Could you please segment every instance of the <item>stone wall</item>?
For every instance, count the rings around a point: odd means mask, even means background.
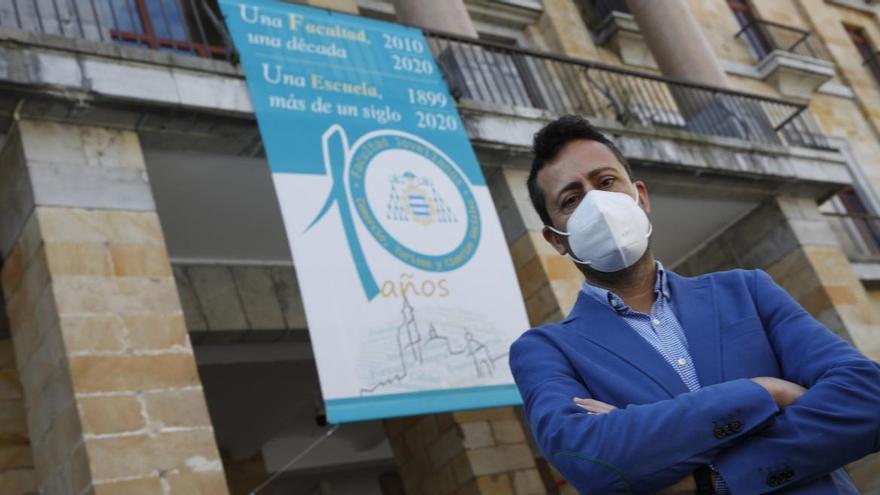
[[[23,395],[15,362],[15,358],[11,339],[0,340],[0,493],[11,495],[36,494],[37,487],[29,435],[26,422],[26,412]]]
[[[431,495],[542,495],[547,493],[522,425],[513,408],[490,409],[385,420],[385,428],[396,458],[400,464],[400,472],[408,494]]]
[[[138,139],[132,132],[35,121],[18,121],[0,156],[0,204],[16,206],[6,210],[0,241],[5,258],[2,270],[2,281],[19,376],[24,393],[37,484],[41,492],[56,494],[153,492],[158,493],[225,493],[225,480],[157,214],[153,209]],[[90,187],[81,187],[84,178],[91,178]],[[101,187],[121,183],[125,188]]]

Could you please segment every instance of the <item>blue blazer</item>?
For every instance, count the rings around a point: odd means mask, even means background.
[[[858,493],[841,467],[880,449],[880,367],[814,319],[763,271],[736,270],[686,278],[667,271],[673,307],[682,325],[702,388],[690,393],[670,364],[609,307],[581,293],[570,315],[564,321],[528,330],[512,344],[509,357],[511,370],[524,401],[524,409],[540,450],[571,484],[584,494],[652,493],[679,480],[701,465],[712,464],[721,474],[734,495],[767,493],[828,494]],[[780,411],[768,392],[748,378],[761,376],[780,377],[810,389],[796,403]],[[618,407],[608,414],[591,415],[571,401],[574,397],[593,398]]]

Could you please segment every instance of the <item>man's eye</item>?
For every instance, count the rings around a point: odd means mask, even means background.
[[[570,208],[576,205],[577,203],[578,195],[573,195],[575,196],[570,196],[563,200],[562,206],[566,209]]]
[[[615,180],[612,176],[608,178],[604,179],[600,182],[600,187],[603,188],[608,188],[614,185]]]

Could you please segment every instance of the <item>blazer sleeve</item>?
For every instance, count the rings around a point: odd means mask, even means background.
[[[771,426],[734,446],[719,453],[714,464],[733,493],[759,494],[769,492],[788,485],[817,478],[880,449],[880,367],[814,319],[763,271],[754,271],[752,293],[758,312],[778,360],[783,378],[808,388],[807,392],[796,402],[782,411]]]
[[[708,463],[717,449],[753,432],[773,418],[778,409],[770,394],[761,386],[746,378],[715,385],[652,404],[632,405],[605,414],[591,415],[573,403],[573,397],[590,398],[590,393],[564,355],[550,339],[536,331],[529,331],[512,345],[509,359],[513,375],[524,401],[524,408],[537,443],[545,456],[573,486],[583,493],[650,493],[675,482],[690,472],[668,468],[692,461],[695,456],[704,455],[703,464]]]

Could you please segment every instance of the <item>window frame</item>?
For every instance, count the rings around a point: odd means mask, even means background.
[[[754,12],[750,3],[748,0],[727,0],[727,4],[732,12],[740,27],[749,48],[755,58],[760,61],[770,55],[774,50],[774,46],[759,23],[760,19]]]
[[[843,27],[863,61],[862,65],[866,65],[868,70],[872,75],[877,83],[880,84],[880,53],[878,53],[876,47],[866,32],[864,27],[844,22]]]
[[[184,28],[189,39],[178,39],[160,36],[157,32],[153,24],[154,19],[150,12],[147,0],[123,0],[130,3],[143,30],[143,33],[119,29],[115,11],[112,0],[105,0],[114,20],[114,26],[109,29],[111,39],[145,45],[150,49],[157,50],[164,48],[189,52],[204,58],[223,58],[229,56],[229,51],[226,47],[192,41],[192,36],[189,25],[184,21]],[[172,0],[172,4],[178,9],[180,17],[185,21],[189,21],[188,14],[178,2]],[[201,23],[201,19],[196,19],[196,23]],[[163,0],[159,0],[161,8]]]

